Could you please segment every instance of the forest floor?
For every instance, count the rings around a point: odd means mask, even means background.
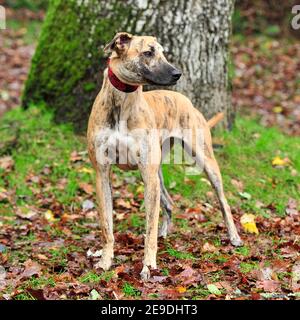
[[[158,269],[153,271],[151,281],[144,283],[139,280],[143,254],[143,237],[145,222],[143,195],[144,188],[139,174],[134,172],[122,173],[115,168],[113,175],[115,222],[115,259],[112,271],[102,272],[94,268],[101,245],[101,241],[95,203],[94,174],[87,156],[85,139],[75,136],[70,126],[53,124],[51,113],[37,106],[25,111],[18,108],[6,113],[0,120],[0,299],[215,299],[300,299],[300,262],[299,258],[300,240],[300,148],[299,141],[300,127],[299,44],[292,40],[275,39],[262,35],[245,39],[235,35],[232,47],[233,61],[232,74],[234,86],[234,103],[239,109],[235,128],[229,133],[214,132],[214,141],[224,147],[216,150],[216,155],[222,171],[226,193],[234,214],[236,224],[244,241],[244,247],[234,248],[228,242],[225,228],[216,198],[206,177],[180,165],[163,166],[165,181],[175,203],[172,232],[166,240],[159,238]],[[8,22],[12,29],[0,34],[1,59],[5,59],[0,71],[0,107],[10,109],[18,105],[22,88],[41,23],[35,19],[13,20]],[[247,214],[254,215],[255,220],[248,224],[241,223]]]

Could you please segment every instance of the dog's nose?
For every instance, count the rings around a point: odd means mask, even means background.
[[[176,69],[172,71],[172,78],[177,81],[178,80],[179,80],[182,74],[179,70]]]

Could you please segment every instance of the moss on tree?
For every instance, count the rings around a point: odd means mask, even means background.
[[[37,49],[33,59],[30,73],[25,88],[23,96],[23,105],[26,107],[32,103],[46,102],[48,106],[55,110],[55,119],[59,122],[71,121],[78,130],[85,129],[88,115],[101,84],[103,71],[106,66],[106,59],[103,55],[103,47],[113,36],[116,30],[122,29],[127,22],[130,15],[130,7],[125,7],[121,1],[110,1],[109,5],[103,1],[95,0],[84,1],[80,0],[51,0]]]

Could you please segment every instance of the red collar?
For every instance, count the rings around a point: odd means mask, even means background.
[[[138,88],[140,86],[135,86],[127,84],[121,81],[113,72],[109,65],[110,65],[110,59],[108,59],[108,76],[111,83],[114,87],[120,91],[127,93],[135,92]]]

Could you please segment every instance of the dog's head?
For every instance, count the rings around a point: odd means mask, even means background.
[[[126,83],[136,85],[150,84],[161,85],[175,85],[181,76],[181,72],[168,62],[163,53],[163,49],[155,37],[147,36],[134,36],[130,34],[122,32],[117,34],[111,42],[105,47],[104,51],[111,53],[110,62],[110,67],[119,79]]]

